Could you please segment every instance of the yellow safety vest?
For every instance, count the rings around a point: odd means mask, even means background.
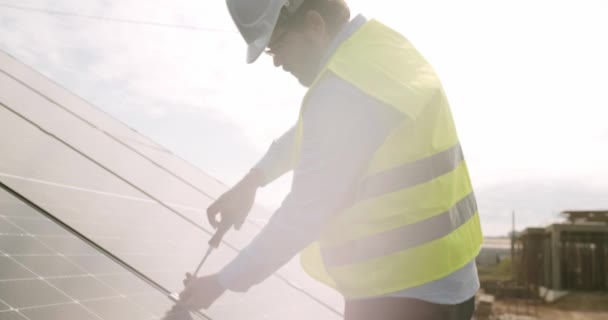
[[[311,276],[335,288],[347,298],[359,298],[382,295],[421,285],[446,276],[468,264],[478,253],[483,239],[474,194],[448,103],[438,77],[425,59],[402,35],[372,19],[365,24],[340,46],[329,60],[309,90],[311,92],[324,75],[331,72],[369,95],[406,114],[405,120],[393,130],[373,156],[355,189],[353,200],[325,226],[319,241],[302,252],[301,261],[304,268]],[[298,157],[302,133],[306,127],[300,115],[295,152]],[[304,98],[302,106],[306,104],[307,94]]]

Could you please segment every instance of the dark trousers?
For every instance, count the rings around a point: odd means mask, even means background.
[[[475,307],[475,299],[474,297],[462,303],[454,305],[446,305],[436,304],[415,299],[394,297],[384,297],[354,301],[346,301],[344,316],[344,320],[471,320]]]

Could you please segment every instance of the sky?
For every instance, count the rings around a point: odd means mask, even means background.
[[[515,212],[517,229],[560,221],[559,212],[568,209],[608,209],[608,19],[608,2],[599,0],[429,1],[347,0],[353,12],[377,19],[396,29],[409,39],[431,63],[441,78],[451,105],[477,197],[485,235],[504,235],[511,229],[511,213]],[[263,57],[254,65],[245,64],[245,45],[229,17],[223,0],[0,0],[0,48],[140,132],[229,185],[236,183],[262,156],[272,141],[295,123],[300,101],[305,91],[290,75],[274,68],[269,58]],[[258,202],[270,210],[277,208],[291,186],[288,175],[260,192]],[[125,23],[117,20],[135,20],[160,24]],[[50,14],[50,12],[71,13],[90,17]],[[194,26],[198,29],[171,27],[166,25]]]

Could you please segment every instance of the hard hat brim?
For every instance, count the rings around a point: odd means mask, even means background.
[[[270,34],[270,35],[259,38],[255,41],[249,44],[247,49],[247,53],[246,62],[249,64],[254,63],[261,55],[264,52],[270,41],[272,34]]]
[[[263,21],[262,25],[265,27],[266,31],[259,37],[252,42],[248,44],[247,54],[246,61],[249,64],[255,62],[264,51],[270,42],[273,33],[282,10],[275,10],[275,11]],[[285,0],[276,0],[278,8],[282,8],[287,1]]]

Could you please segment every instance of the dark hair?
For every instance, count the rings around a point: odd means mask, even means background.
[[[330,33],[337,33],[350,19],[350,9],[344,0],[304,0],[301,6],[292,16],[288,18],[288,24],[292,26],[299,26],[305,23],[305,19],[306,15],[309,11],[313,10],[319,13],[325,21],[327,28]]]

